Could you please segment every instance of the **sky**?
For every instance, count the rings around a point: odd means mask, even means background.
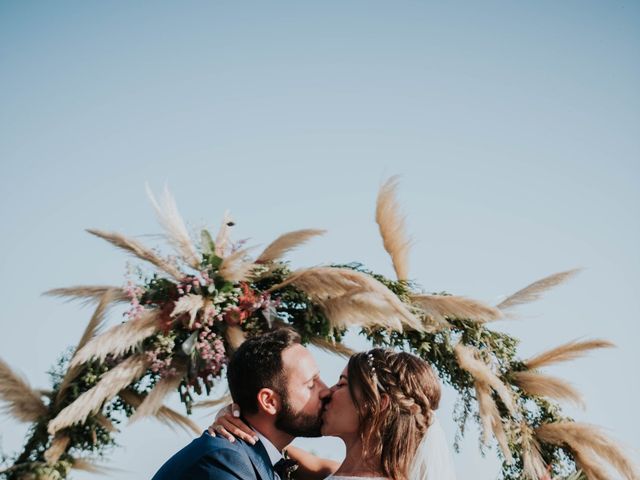
[[[450,2],[405,1],[245,2],[199,1],[167,2],[45,2],[0,0],[0,293],[0,356],[40,388],[48,387],[47,372],[64,349],[78,341],[91,310],[40,295],[50,288],[83,284],[123,284],[128,258],[83,230],[91,228],[120,231],[155,246],[160,231],[145,193],[145,181],[157,191],[168,185],[192,231],[208,225],[215,230],[227,208],[237,221],[234,237],[262,247],[284,232],[302,228],[325,228],[329,233],[290,255],[294,267],[356,261],[391,277],[391,263],[383,249],[373,218],[376,190],[389,175],[400,174],[399,198],[414,242],[409,275],[426,289],[465,295],[494,304],[530,282],[559,271],[582,266],[581,275],[519,311],[517,319],[495,323],[494,328],[520,337],[522,358],[573,339],[607,338],[619,346],[548,371],[567,379],[584,393],[587,409],[565,408],[575,419],[605,426],[611,435],[638,452],[637,415],[640,314],[640,4],[628,1]],[[119,469],[112,477],[125,480],[149,478],[167,458],[191,439],[146,419],[123,429],[105,463]],[[470,428],[455,459],[459,478],[496,478],[500,469],[494,450],[479,454],[477,429]],[[27,427],[0,414],[0,445],[7,455],[20,450]],[[344,449],[334,438],[301,442],[301,446],[338,460]],[[315,351],[325,383],[333,383],[345,361]],[[446,388],[439,416],[451,441],[456,430],[451,414],[456,394]],[[201,412],[195,420],[205,428],[212,412]],[[354,333],[347,340],[358,349],[367,347]],[[86,480],[96,476],[78,472],[72,478]]]

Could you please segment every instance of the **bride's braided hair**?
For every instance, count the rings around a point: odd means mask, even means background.
[[[385,349],[377,348],[353,355],[348,362],[348,380],[350,393],[359,416],[359,433],[363,444],[364,456],[376,462],[380,458],[380,465],[384,474],[394,480],[406,480],[417,449],[431,422],[440,400],[440,382],[427,362],[411,354]]]

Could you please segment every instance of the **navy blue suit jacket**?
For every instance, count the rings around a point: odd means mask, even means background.
[[[202,436],[194,440],[168,460],[154,476],[151,480],[275,480],[274,470],[263,444],[259,442],[252,446],[238,439],[233,443],[219,437],[213,437],[205,431]]]

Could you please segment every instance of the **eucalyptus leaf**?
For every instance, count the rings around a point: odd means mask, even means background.
[[[215,243],[212,238],[210,233],[205,228],[201,232],[201,236],[202,250],[205,255],[213,255],[215,251]]]
[[[198,335],[198,331],[194,331],[183,343],[181,347],[183,352],[186,354],[184,355],[190,356],[193,351],[194,351]]]

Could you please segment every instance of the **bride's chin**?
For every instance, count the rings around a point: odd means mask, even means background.
[[[324,424],[321,427],[321,435],[324,436],[333,436],[332,434],[332,430],[330,427],[330,425]]]

